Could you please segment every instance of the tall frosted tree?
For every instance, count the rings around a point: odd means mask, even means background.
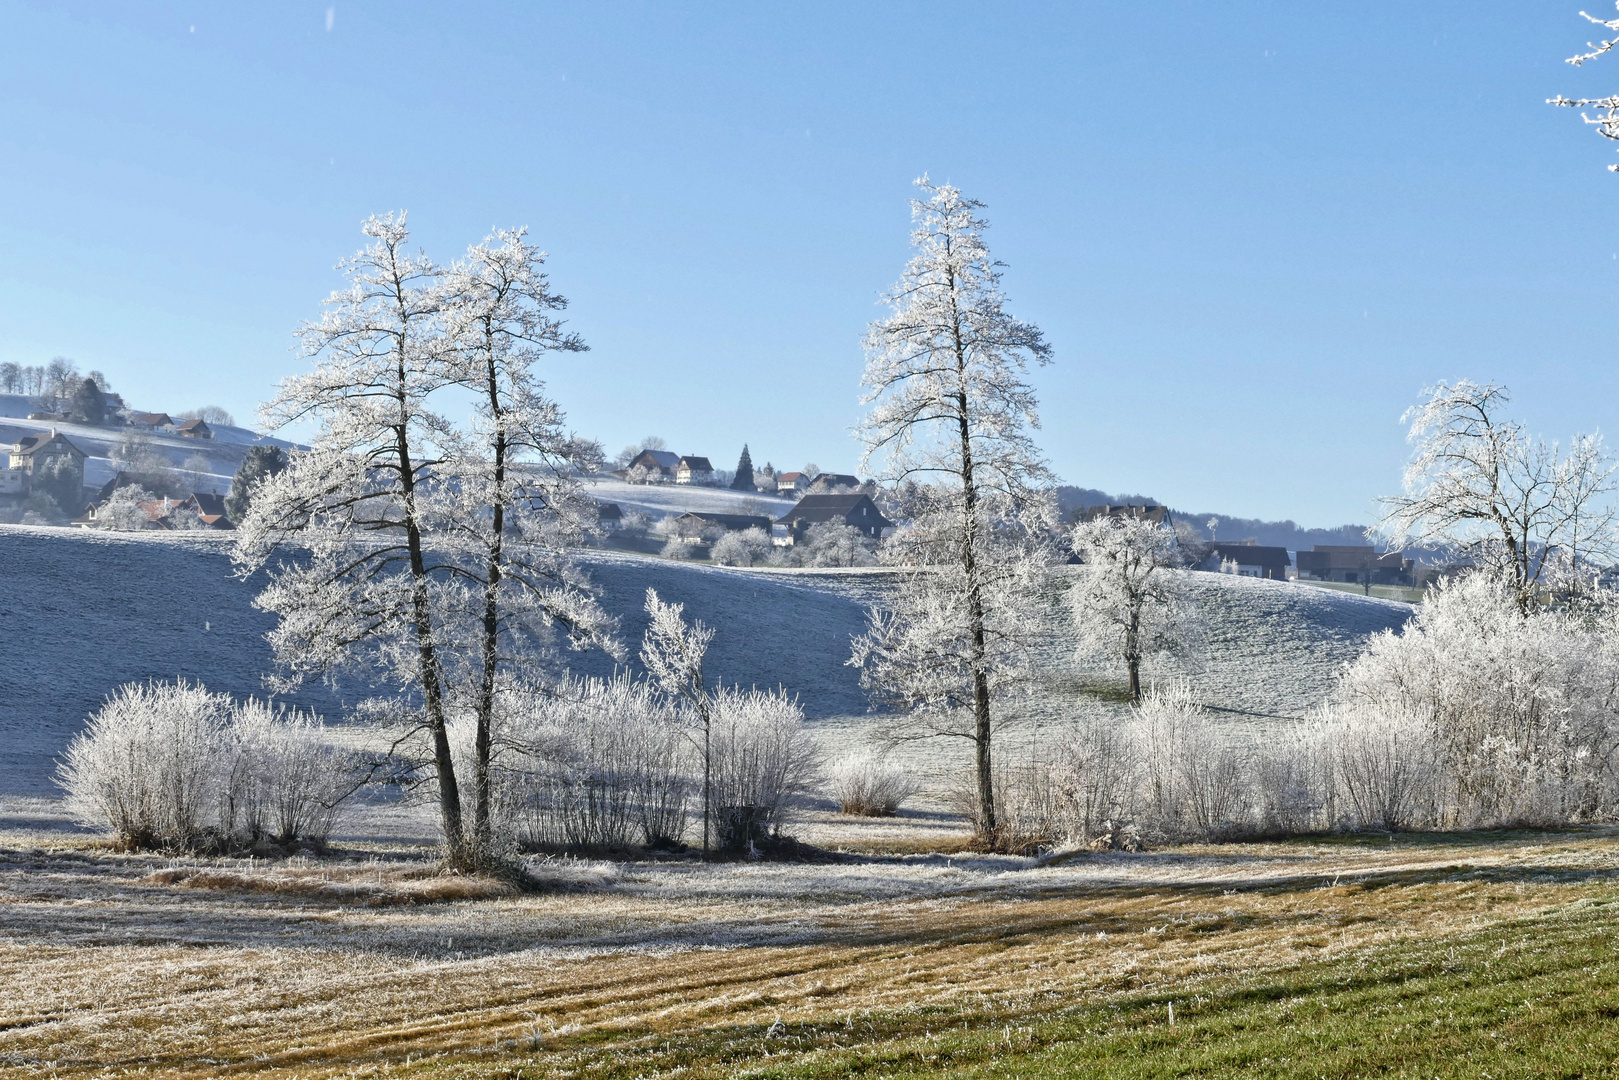
[[[1052,477],[1030,434],[1039,425],[1036,396],[1024,379],[1029,366],[1050,363],[1051,350],[1039,328],[1006,312],[1000,268],[985,246],[982,204],[925,177],[916,182],[926,197],[912,200],[914,253],[899,283],[884,297],[889,313],[867,329],[863,403],[871,408],[858,430],[866,451],[861,465],[886,483],[906,487],[912,520],[889,542],[889,557],[909,569],[890,604],[870,611],[867,632],[855,640],[852,660],[871,694],[917,713],[929,734],[964,737],[974,748],[979,830],[991,844],[999,841],[992,754],[997,696],[1022,676],[1037,612],[1036,592],[1050,558],[1045,539],[1053,520]]]
[[[755,487],[755,480],[748,446],[745,444],[742,450],[731,485],[734,490],[753,491]]]
[[[460,584],[459,627],[453,627],[452,641],[476,644],[448,650],[446,659],[464,660],[470,669],[451,683],[466,686],[474,721],[473,840],[485,850],[492,841],[490,763],[497,694],[513,684],[512,660],[546,650],[558,629],[574,648],[601,646],[618,654],[611,618],[597,605],[588,580],[568,552],[596,527],[596,509],[575,478],[580,467],[599,463],[599,447],[564,432],[562,411],[546,394],[534,366],[551,352],[583,353],[588,347],[556,317],[567,301],[552,291],[543,269],[545,254],[526,241],[523,230],[500,231],[475,247],[449,273],[444,307],[450,346],[445,352],[446,380],[468,391],[475,405],[472,426],[451,442],[452,450],[439,470],[444,494],[431,526],[459,554],[452,577]]]
[[[431,410],[428,398],[446,382],[442,272],[428,257],[407,251],[409,235],[404,216],[369,218],[362,230],[373,242],[340,265],[350,284],[330,297],[323,317],[298,331],[313,370],[284,381],[261,415],[271,430],[302,421],[317,427],[308,451],[292,455],[288,468],[261,481],[237,534],[236,559],[244,574],[266,567],[270,580],[255,602],[280,618],[269,638],[289,682],[349,667],[378,672],[395,681],[410,703],[409,714],[430,740],[444,840],[453,858],[466,851],[461,802],[447,727],[441,626],[435,616],[435,594],[455,565],[429,543],[435,480],[452,426]]]

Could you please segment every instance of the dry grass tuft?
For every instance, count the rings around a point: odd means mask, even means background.
[[[563,892],[607,888],[618,876],[611,865],[560,859],[550,859],[520,867],[520,875],[464,874],[421,863],[312,865],[298,862],[245,867],[203,865],[166,867],[141,877],[141,884],[226,892],[262,894],[372,906],[397,906],[511,898],[527,893]]]

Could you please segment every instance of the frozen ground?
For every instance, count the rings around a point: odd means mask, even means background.
[[[11,618],[10,632],[0,637],[0,796],[49,799],[51,761],[106,694],[125,681],[187,677],[239,695],[259,693],[271,662],[264,636],[272,620],[250,607],[255,584],[231,577],[226,538],[132,535],[0,526],[0,595]],[[846,665],[850,637],[862,630],[866,606],[881,599],[893,580],[885,571],[796,571],[727,569],[610,552],[591,552],[585,557],[626,642],[635,644],[644,630],[643,593],[651,586],[718,631],[710,656],[710,675],[744,685],[781,686],[797,696],[829,754],[868,739],[893,719],[871,715],[855,671]],[[1195,573],[1192,586],[1209,625],[1208,650],[1201,667],[1182,671],[1201,700],[1239,724],[1285,723],[1302,716],[1325,696],[1339,667],[1358,652],[1367,635],[1402,624],[1412,611],[1407,605],[1273,582]],[[1117,664],[1075,656],[1062,620],[1061,588],[1064,570],[1050,597],[1051,630],[1042,649],[1039,683],[1026,698],[1008,702],[1006,714],[1028,721],[1019,732],[1008,731],[1008,751],[1084,712],[1124,712],[1104,690],[1123,682]],[[936,811],[966,752],[961,740],[908,743],[898,751],[929,785],[919,806]],[[293,699],[341,721],[343,705],[364,691],[315,686]],[[603,656],[577,656],[572,663],[583,673],[608,673],[613,665]],[[398,823],[401,835],[418,832],[418,823]],[[0,812],[38,818],[38,808],[10,811]]]
[[[37,401],[20,395],[0,394],[0,445],[10,445],[28,434],[55,429],[87,454],[85,483],[94,489],[113,477],[115,468],[108,458],[109,451],[127,428],[26,420],[27,413],[39,409]],[[202,479],[203,487],[225,493],[249,446],[260,443],[285,447],[293,444],[242,428],[221,425],[213,428],[214,438],[208,441],[152,432],[145,433],[154,448],[166,456],[174,467],[179,468],[188,460],[199,455],[210,463]]]
[[[611,478],[593,477],[586,481],[588,492],[599,501],[615,503],[625,510],[641,510],[655,520],[690,511],[733,514],[750,513],[780,517],[795,505],[796,499],[718,488],[671,484],[649,485],[634,485]]]

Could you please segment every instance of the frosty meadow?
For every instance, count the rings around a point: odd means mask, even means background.
[[[1619,481],[1600,433],[1553,442],[1502,381],[1458,376],[1411,390],[1404,475],[1388,474],[1374,523],[1328,531],[1236,518],[1065,485],[1049,459],[1039,397],[1069,358],[1012,296],[1025,279],[992,255],[987,205],[923,174],[910,201],[909,255],[865,331],[847,472],[777,465],[771,430],[725,452],[648,435],[613,454],[571,421],[561,373],[598,363],[544,251],[526,228],[497,228],[441,262],[399,212],[367,218],[338,288],[296,332],[299,363],[244,428],[218,405],[174,415],[68,360],[0,366],[0,413],[12,446],[0,480],[0,580],[12,619],[0,652],[0,1076],[577,1077],[1610,1076],[1619,1028]],[[1619,139],[1619,97],[1561,98],[1601,134]],[[1569,60],[1580,69],[1614,49],[1614,37]]]

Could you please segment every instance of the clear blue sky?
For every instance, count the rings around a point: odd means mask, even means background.
[[[986,201],[1014,312],[1045,327],[1058,361],[1039,375],[1046,453],[1068,483],[1149,493],[1181,507],[1326,525],[1370,519],[1374,496],[1394,489],[1405,450],[1397,417],[1426,381],[1464,376],[1508,382],[1524,419],[1549,436],[1616,425],[1614,293],[1619,277],[1619,155],[1546,97],[1619,91],[1619,56],[1577,70],[1560,62],[1593,36],[1574,3],[725,4],[25,4],[0,3],[0,358],[32,363],[67,354],[149,409],[219,403],[242,418],[299,364],[290,333],[338,282],[332,264],[359,245],[358,224],[369,213],[407,208],[421,245],[446,260],[496,226],[530,225],[592,353],[557,360],[549,381],[575,426],[610,449],[651,432],[729,468],[745,440],[758,462],[854,470],[860,334],[905,261],[910,181],[925,170]]]

